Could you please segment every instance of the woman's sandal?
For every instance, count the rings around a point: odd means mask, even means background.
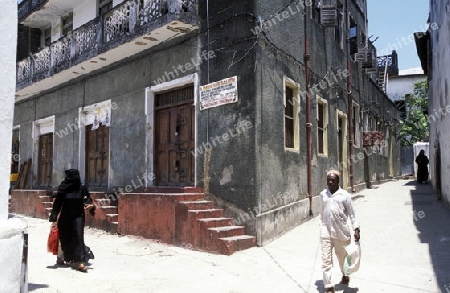
[[[75,269],[81,272],[87,272],[88,270],[88,269],[83,263],[80,263],[76,264],[76,265]]]
[[[58,257],[57,258],[56,264],[59,265],[64,265],[65,263],[66,262],[62,259]]]

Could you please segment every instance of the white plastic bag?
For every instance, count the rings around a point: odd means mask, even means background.
[[[359,241],[357,242],[353,242],[346,246],[345,249],[347,253],[347,255],[344,262],[343,270],[344,275],[348,276],[358,270],[360,266],[361,250],[360,243]]]

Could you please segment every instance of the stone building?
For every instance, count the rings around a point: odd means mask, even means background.
[[[445,176],[450,159],[449,155],[450,147],[448,143],[450,135],[447,130],[450,125],[450,117],[446,114],[450,113],[449,85],[449,78],[450,74],[446,65],[450,63],[450,55],[447,49],[447,45],[450,34],[449,14],[450,10],[450,3],[443,1],[430,1],[429,29],[425,32],[415,33],[415,37],[418,55],[421,61],[422,68],[428,77],[429,88],[428,97],[428,121],[430,122],[429,157],[430,162],[429,167],[430,177],[433,187],[438,194],[439,198],[449,205],[450,201],[450,186],[445,179]]]
[[[16,168],[31,159],[28,180],[13,192],[13,198],[44,196],[53,190],[62,179],[64,168],[78,168],[104,211],[91,224],[122,233],[161,239],[168,242],[188,244],[201,249],[224,251],[218,243],[228,237],[227,253],[251,244],[234,244],[241,240],[263,245],[318,213],[317,195],[325,186],[325,172],[333,168],[342,170],[341,185],[350,191],[356,191],[400,174],[399,145],[397,138],[398,110],[384,92],[384,72],[396,66],[388,56],[378,61],[375,48],[367,37],[367,10],[365,0],[296,1],[276,0],[241,1],[177,0],[78,0],[63,4],[58,0],[30,1],[19,3],[19,31],[15,128],[20,158]],[[35,215],[46,215],[41,206]]]

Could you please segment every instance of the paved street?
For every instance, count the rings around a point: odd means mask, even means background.
[[[257,247],[236,253],[231,256],[216,255],[168,245],[135,237],[114,235],[86,227],[85,241],[92,249],[96,258],[91,262],[89,273],[80,273],[68,267],[55,267],[56,257],[45,251],[50,222],[40,219],[27,218],[29,225],[29,291],[34,293],[43,292],[162,292],[228,292],[323,292],[318,227],[320,218],[316,217],[294,229],[264,247]],[[350,286],[337,286],[337,292],[390,293],[417,292],[450,293],[450,209],[444,207],[428,185],[416,185],[415,181],[401,180],[386,183],[358,193],[354,200],[355,209],[361,226],[361,236],[362,260],[360,270],[352,276]],[[335,267],[334,281],[338,282],[342,276]]]

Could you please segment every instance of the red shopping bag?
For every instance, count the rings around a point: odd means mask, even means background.
[[[54,255],[57,255],[58,253],[58,249],[59,233],[58,229],[56,225],[52,225],[52,226],[50,230],[48,238],[47,247],[48,252],[50,252]]]

